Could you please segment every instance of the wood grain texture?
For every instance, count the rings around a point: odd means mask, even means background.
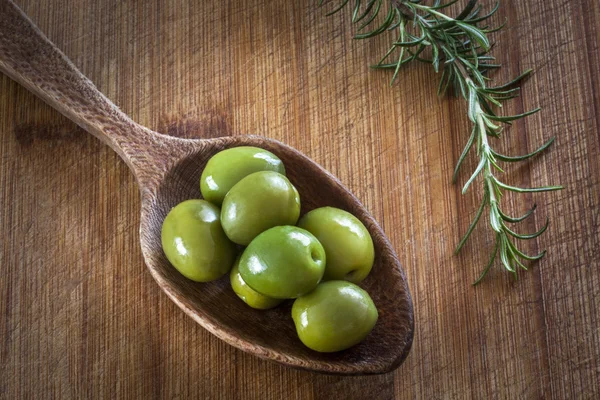
[[[516,75],[522,68],[533,67],[537,73],[524,85],[523,96],[507,106],[507,112],[543,106],[543,112],[515,124],[501,140],[501,149],[522,154],[556,134],[558,142],[547,154],[519,168],[510,168],[506,179],[516,184],[563,183],[567,189],[556,193],[505,197],[514,212],[538,202],[538,216],[524,230],[551,218],[550,231],[530,248],[547,247],[550,254],[515,282],[497,267],[477,289],[470,286],[486,259],[493,240],[482,226],[457,258],[452,249],[468,225],[478,203],[477,190],[461,197],[460,186],[450,185],[451,173],[468,131],[463,101],[435,97],[436,75],[419,65],[406,68],[394,88],[387,88],[389,74],[369,71],[367,64],[381,55],[383,41],[352,42],[348,13],[327,18],[312,3],[277,1],[142,2],[106,0],[21,0],[17,3],[102,91],[136,121],[159,132],[190,138],[198,131],[249,132],[276,138],[302,151],[342,180],[364,203],[388,235],[406,271],[415,304],[416,332],[411,355],[396,373],[372,377],[331,377],[286,368],[242,353],[210,335],[163,295],[143,264],[138,235],[140,200],[133,176],[115,154],[6,77],[0,75],[0,224],[2,231],[0,294],[0,398],[53,398],[213,398],[300,399],[357,398],[597,398],[600,394],[600,316],[599,271],[594,250],[599,246],[600,169],[599,163],[600,73],[600,5],[597,1],[561,2],[557,0],[503,3],[498,19],[508,17],[509,29],[497,35],[496,53],[505,65],[497,79]],[[475,159],[469,158],[465,167],[473,169]]]
[[[411,347],[414,334],[413,306],[405,275],[393,248],[381,228],[356,197],[333,176],[305,155],[282,143],[262,136],[240,135],[206,139],[185,139],[157,133],[135,123],[99,91],[33,23],[11,0],[0,4],[0,70],[88,132],[113,148],[130,167],[136,178],[142,198],[140,224],[140,243],[145,262],[159,286],[182,310],[210,332],[231,345],[259,357],[309,371],[345,375],[383,374],[393,371],[405,360]],[[216,281],[202,284],[188,280],[169,263],[162,248],[161,232],[167,213],[184,200],[201,198],[199,181],[208,161],[218,152],[236,146],[252,146],[265,149],[277,155],[286,167],[286,175],[301,195],[303,214],[318,207],[333,206],[347,211],[362,221],[372,237],[376,255],[370,275],[360,285],[370,293],[380,316],[371,334],[359,344],[343,352],[324,354],[308,350],[299,340],[290,317],[290,304],[262,312],[248,308],[233,292],[227,275]],[[211,128],[193,132],[201,137],[221,132]]]

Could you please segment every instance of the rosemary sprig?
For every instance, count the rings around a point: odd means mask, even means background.
[[[468,103],[468,117],[473,126],[465,147],[457,162],[453,177],[455,183],[462,163],[473,146],[480,161],[462,189],[463,195],[478,176],[482,176],[483,198],[475,217],[457,247],[455,253],[460,251],[478,223],[485,209],[489,207],[490,225],[495,235],[495,246],[489,261],[474,284],[480,283],[498,256],[502,265],[516,277],[518,268],[527,269],[522,260],[538,260],[546,254],[545,250],[534,256],[527,255],[516,246],[515,240],[527,240],[537,238],[547,229],[549,221],[539,230],[531,234],[520,234],[512,230],[508,224],[521,222],[532,214],[536,205],[521,217],[511,217],[500,209],[500,201],[505,190],[521,193],[560,190],[562,186],[548,186],[533,188],[522,188],[509,185],[498,179],[494,172],[504,172],[498,162],[516,162],[529,159],[541,153],[553,143],[554,137],[533,152],[522,156],[506,156],[491,148],[489,139],[500,137],[504,125],[537,112],[539,108],[518,115],[504,116],[498,115],[494,109],[501,108],[503,102],[518,96],[520,90],[518,85],[533,72],[529,69],[513,80],[501,86],[488,86],[490,71],[500,67],[489,52],[492,46],[487,34],[500,30],[504,24],[491,29],[485,22],[495,14],[499,7],[499,2],[486,14],[477,0],[470,0],[456,17],[451,17],[444,13],[445,9],[459,0],[451,0],[443,5],[440,0],[435,0],[432,5],[426,5],[420,0],[355,0],[351,20],[359,25],[355,39],[366,39],[390,31],[396,32],[396,40],[378,63],[372,68],[394,70],[391,83],[395,81],[402,66],[413,61],[431,64],[434,70],[442,73],[437,92],[442,95],[452,86],[456,95],[462,96]],[[339,12],[349,4],[350,0],[343,0],[328,15]],[[383,12],[385,17],[376,21],[377,16]]]

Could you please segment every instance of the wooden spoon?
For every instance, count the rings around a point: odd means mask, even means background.
[[[413,307],[405,276],[393,249],[382,230],[360,202],[333,176],[300,152],[275,140],[256,136],[242,136],[192,140],[171,137],[154,132],[135,123],[97,89],[40,31],[13,2],[2,0],[0,7],[0,70],[116,151],[133,171],[141,191],[142,201],[140,239],[144,259],[152,275],[164,292],[192,318],[217,337],[246,352],[290,366],[319,372],[353,375],[386,373],[398,367],[407,356],[413,340]],[[200,198],[199,178],[208,158],[224,149],[241,145],[262,147],[283,159],[289,178],[301,194],[303,212],[326,205],[342,208],[357,216],[369,230],[374,241],[376,254],[375,264],[369,277],[360,285],[370,293],[379,311],[379,319],[373,331],[364,342],[346,351],[324,354],[312,351],[304,346],[297,337],[291,317],[290,304],[266,311],[257,311],[246,306],[231,290],[228,277],[209,283],[195,283],[183,277],[167,261],[161,247],[160,231],[163,220],[170,209],[185,199]]]

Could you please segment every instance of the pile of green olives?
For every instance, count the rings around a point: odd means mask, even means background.
[[[378,312],[369,294],[357,285],[367,277],[373,266],[375,253],[372,238],[365,227],[355,216],[341,209],[330,207],[317,208],[300,217],[301,206],[299,193],[287,178],[283,162],[271,152],[255,147],[236,147],[220,151],[209,160],[200,178],[200,187],[203,198],[184,201],[170,210],[163,223],[161,235],[163,251],[170,262],[184,277],[197,282],[209,282],[220,278],[228,273],[233,291],[244,303],[253,308],[263,310],[274,308],[288,299],[293,299],[292,316],[299,338],[310,349],[320,352],[334,352],[344,350],[361,342],[372,330],[378,319]]]

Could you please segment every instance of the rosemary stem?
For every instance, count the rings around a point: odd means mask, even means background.
[[[495,246],[492,256],[480,277],[475,283],[479,283],[489,270],[497,256],[506,269],[515,275],[518,267],[526,269],[520,259],[534,261],[544,256],[545,251],[535,256],[530,256],[519,250],[513,241],[534,239],[546,230],[547,225],[536,232],[528,234],[517,233],[507,227],[506,223],[521,222],[532,213],[533,209],[521,217],[513,217],[502,212],[499,203],[504,191],[524,193],[558,190],[561,186],[548,186],[532,188],[524,188],[512,186],[497,179],[493,172],[504,173],[499,163],[523,161],[539,154],[551,145],[553,138],[531,153],[521,156],[512,156],[499,153],[491,147],[490,137],[499,137],[503,130],[504,125],[537,112],[539,108],[515,115],[498,115],[497,111],[503,102],[518,96],[520,82],[532,72],[528,70],[506,84],[488,86],[490,71],[500,67],[489,52],[492,47],[488,35],[502,28],[489,28],[485,21],[497,12],[499,3],[485,15],[477,0],[468,0],[457,17],[450,17],[445,10],[458,0],[434,0],[430,6],[419,0],[340,0],[340,5],[330,13],[336,13],[348,4],[354,4],[352,21],[360,24],[356,39],[367,39],[391,30],[397,32],[397,38],[383,57],[373,68],[393,70],[392,84],[394,82],[402,66],[414,61],[431,64],[435,72],[442,72],[437,92],[441,95],[451,88],[468,102],[467,115],[472,124],[471,133],[455,167],[452,182],[456,181],[461,165],[474,146],[479,161],[475,169],[462,188],[464,194],[478,176],[483,180],[483,199],[475,217],[457,247],[456,252],[460,251],[478,223],[485,208],[489,206],[490,224],[495,236]],[[381,10],[387,10],[387,16],[383,21],[375,19]],[[389,7],[381,7],[385,2]]]

